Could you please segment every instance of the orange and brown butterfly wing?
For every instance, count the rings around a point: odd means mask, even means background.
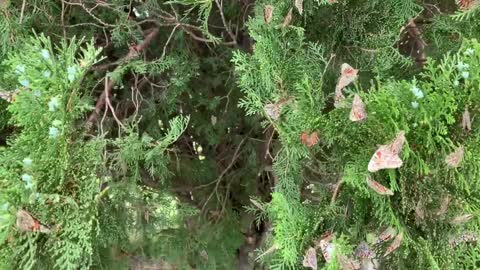
[[[342,89],[350,84],[357,79],[358,75],[358,71],[359,70],[355,69],[348,64],[347,63],[343,63],[341,67],[341,74],[338,85]]]
[[[24,210],[20,209],[22,210],[17,211],[16,218],[16,224],[19,230],[24,232],[27,231],[39,231],[45,233],[51,232],[50,231],[50,229],[43,225],[28,212]]]
[[[308,140],[309,136],[307,132],[303,132],[300,137],[301,139],[302,144],[307,145]]]
[[[313,147],[316,143],[317,145],[318,139],[318,133],[316,132],[314,132],[310,134],[306,133],[308,132],[303,132],[301,135],[301,140],[302,144],[303,144],[308,147]]]
[[[375,172],[382,169],[392,169],[401,167],[403,165],[403,161],[400,159],[399,155],[403,147],[405,140],[404,132],[400,131],[397,135],[395,139],[391,144],[387,145],[381,145],[374,154],[371,159],[368,165],[368,170],[371,172]]]
[[[310,139],[309,137],[308,145],[306,146],[311,147],[312,147],[318,143],[318,133],[316,132],[312,132],[314,133],[310,134]]]
[[[347,63],[343,63],[341,66],[341,75],[347,77],[355,77],[358,75],[358,71],[359,70],[355,69]]]
[[[461,10],[469,10],[475,7],[476,6],[480,5],[480,1],[478,0],[456,0],[457,4]]]
[[[334,106],[337,108],[341,107],[341,103],[343,102],[345,98],[341,90],[350,84],[357,78],[358,70],[355,69],[348,64],[347,63],[343,63],[341,67],[341,73],[336,86],[335,91],[335,101]]]

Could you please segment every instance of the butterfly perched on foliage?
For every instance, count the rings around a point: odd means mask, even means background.
[[[271,5],[266,5],[264,8],[264,19],[266,24],[269,24],[271,22],[273,15],[274,7]]]
[[[293,10],[294,9],[290,8],[287,14],[284,19],[283,23],[282,24],[282,28],[288,27],[290,24],[292,20],[293,16]]]
[[[316,132],[314,132],[310,134],[306,133],[308,132],[303,132],[301,135],[301,140],[302,144],[303,144],[308,147],[312,147],[317,144],[319,138],[318,137],[318,133]]]
[[[445,163],[451,168],[458,168],[463,159],[464,155],[464,147],[462,146],[460,146],[453,152],[448,155],[445,159]]]
[[[339,108],[343,106],[343,101],[344,103],[345,97],[342,91],[345,87],[349,85],[357,79],[358,75],[358,70],[353,68],[349,64],[345,63],[344,62],[341,66],[341,73],[335,88],[335,95],[334,104],[335,108]]]
[[[280,118],[281,108],[276,104],[267,104],[264,106],[264,110],[267,115],[272,119],[274,120],[278,120]]]
[[[356,247],[354,255],[357,257],[362,258],[372,258],[376,257],[376,255],[375,251],[370,248],[368,244],[364,241],[363,241]]]
[[[27,211],[21,209],[17,212],[16,217],[16,224],[19,230],[24,232],[27,231],[40,232],[45,233],[49,233],[50,229],[44,225],[43,225]]]
[[[376,192],[381,195],[387,195],[391,196],[394,194],[393,191],[392,191],[379,183],[371,178],[373,177],[368,176],[366,179],[366,182],[368,186]]]
[[[461,243],[465,243],[474,242],[478,241],[478,233],[477,233],[470,231],[465,231],[459,235],[450,237],[449,241],[449,245],[452,249],[453,248],[461,244]]]
[[[397,231],[392,227],[390,226],[387,228],[380,234],[375,242],[375,244],[379,244],[383,242],[386,242],[390,240],[397,235]]]
[[[436,213],[437,217],[438,216],[444,215],[448,210],[448,207],[452,198],[448,193],[443,199],[439,209]]]
[[[350,257],[340,254],[338,254],[338,260],[340,264],[342,270],[359,270],[360,268],[360,262]]]
[[[461,10],[469,10],[475,7],[476,7],[480,6],[480,0],[456,0],[457,4]]]
[[[319,243],[320,248],[322,252],[324,258],[327,263],[330,263],[333,259],[334,252],[335,248],[332,242],[334,235],[329,231],[330,232],[326,232],[322,237]]]
[[[275,103],[269,103],[264,106],[264,111],[267,115],[269,117],[273,120],[277,120],[280,118],[281,114],[282,107],[292,101],[292,98],[284,98]]]
[[[10,103],[14,101],[16,96],[19,92],[18,88],[17,90],[13,91],[0,91],[0,98]]]
[[[471,121],[470,114],[467,107],[466,107],[464,112],[462,116],[462,128],[466,131],[471,131]]]
[[[403,147],[405,140],[404,131],[400,131],[397,135],[393,142],[387,145],[381,145],[376,151],[372,157],[368,165],[368,171],[373,172],[383,169],[392,169],[401,167],[403,165],[403,161],[400,159],[399,155]]]
[[[352,108],[350,112],[350,116],[349,117],[351,121],[355,122],[364,120],[367,116],[365,105],[361,99],[359,95],[355,94],[353,101]]]
[[[450,222],[450,224],[455,225],[459,225],[465,223],[469,221],[474,217],[473,214],[464,214],[454,217]]]
[[[303,0],[295,0],[294,5],[295,3],[295,6],[297,9],[300,15],[302,15],[303,11]]]
[[[399,233],[395,238],[393,242],[388,247],[384,255],[385,258],[387,256],[400,247],[402,239],[403,239],[403,233]]]
[[[308,267],[314,270],[317,270],[317,261],[316,252],[315,248],[311,247],[309,247],[309,248],[306,252],[303,259],[303,265],[304,267]]]

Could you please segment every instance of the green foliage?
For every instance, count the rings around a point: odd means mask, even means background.
[[[306,12],[308,16],[305,20],[305,31],[310,40],[317,40],[330,52],[335,53],[337,62],[347,62],[364,70],[372,71],[387,77],[392,75],[391,71],[410,66],[411,60],[400,54],[396,45],[400,38],[400,30],[410,19],[418,15],[423,10],[415,1],[411,0],[402,1],[394,0],[383,1],[371,0],[357,1],[353,0],[331,5],[326,7],[322,6],[317,9],[313,8]]]
[[[14,266],[23,269],[36,269],[48,265],[56,269],[87,269],[102,262],[96,261],[100,247],[123,242],[131,232],[130,224],[139,223],[133,218],[139,212],[139,203],[152,212],[153,226],[167,227],[178,226],[183,212],[187,214],[192,212],[178,210],[177,204],[161,205],[161,201],[172,202],[171,197],[144,191],[128,183],[122,183],[121,178],[109,183],[95,173],[103,170],[102,151],[111,142],[118,150],[119,154],[112,157],[112,166],[121,169],[126,165],[133,174],[127,177],[135,181],[140,179],[139,163],[143,162],[151,175],[166,178],[168,159],[164,152],[181,134],[187,126],[188,117],[177,117],[171,120],[163,137],[156,140],[145,134],[139,142],[139,134],[130,130],[129,135],[112,142],[100,137],[92,140],[84,140],[86,130],[78,126],[78,120],[91,109],[89,102],[79,85],[89,67],[96,62],[100,52],[90,42],[82,49],[79,42],[72,40],[69,45],[63,44],[54,49],[49,39],[42,36],[33,38],[21,48],[21,53],[12,54],[5,63],[12,71],[5,75],[5,82],[9,85],[23,84],[14,101],[9,107],[14,125],[22,130],[10,140],[10,147],[1,153],[2,165],[1,171],[4,200],[4,205],[12,216],[4,220],[3,227],[9,229],[4,232],[3,240],[9,234],[18,235],[22,233],[10,229],[14,214],[19,208],[26,208],[39,220],[54,227],[50,237],[41,237],[36,233],[28,233],[7,244],[16,252],[2,258],[5,262],[13,260],[19,264]],[[111,212],[103,210],[102,196],[106,196],[115,204]],[[120,210],[115,208],[126,203],[126,212],[118,216],[109,216]],[[118,230],[113,230],[109,225],[115,225]],[[100,188],[107,183],[107,188]]]
[[[276,158],[274,169],[278,176],[276,190],[290,198],[289,206],[296,205],[297,211],[305,207],[299,203],[299,181],[305,156],[327,163],[329,168],[316,167],[317,177],[333,173],[340,176],[343,188],[335,203],[350,213],[345,220],[338,220],[338,216],[328,217],[325,212],[320,212],[313,218],[334,226],[336,234],[344,234],[344,241],[353,244],[364,240],[365,234],[380,233],[373,228],[390,225],[406,233],[402,250],[394,254],[387,265],[402,265],[407,268],[453,267],[461,261],[450,257],[448,262],[444,260],[452,251],[446,243],[454,232],[459,233],[467,229],[475,230],[477,223],[472,220],[464,230],[448,224],[448,220],[464,212],[477,213],[475,194],[478,165],[466,152],[463,168],[456,170],[448,169],[444,162],[446,155],[460,145],[465,145],[466,149],[476,148],[477,140],[474,130],[469,136],[457,124],[465,108],[476,111],[473,101],[478,98],[473,91],[479,71],[472,67],[478,64],[478,44],[475,40],[466,42],[457,54],[445,56],[441,63],[430,61],[422,74],[417,79],[402,81],[377,78],[373,86],[366,92],[347,89],[348,94],[358,93],[367,104],[368,118],[364,123],[353,123],[348,119],[349,109],[336,109],[327,113],[320,113],[326,106],[324,99],[299,95],[295,92],[300,84],[308,86],[308,77],[311,71],[315,71],[317,77],[325,73],[311,65],[304,55],[312,55],[308,46],[296,43],[292,39],[282,42],[284,36],[294,29],[277,29],[265,25],[260,18],[250,22],[250,33],[256,40],[254,55],[235,54],[234,61],[239,77],[239,83],[247,98],[240,103],[249,115],[264,114],[263,108],[266,104],[278,101],[282,97],[292,97],[293,101],[282,109],[280,120],[272,122],[283,145]],[[403,166],[400,170],[390,170],[372,175],[375,179],[395,192],[392,198],[382,197],[366,186],[367,165],[378,144],[388,144],[400,130],[406,131],[407,143],[402,152]],[[304,238],[294,241],[292,237],[303,231],[316,231],[318,225],[312,223],[310,228],[288,224],[293,220],[272,216],[276,243],[290,243],[278,246],[277,256],[281,259],[275,263],[294,268],[293,254],[299,258],[309,240]],[[313,153],[309,154],[299,140],[300,134],[305,131],[317,131],[321,134],[320,145],[313,148]],[[457,203],[450,206],[448,216],[440,218],[434,215],[447,195],[451,194]],[[420,201],[426,213],[424,220],[419,221],[414,215]],[[435,243],[445,243],[441,246],[425,246],[424,238]],[[277,202],[274,197],[271,204],[285,210],[285,203]],[[415,88],[423,92],[421,99],[414,96]],[[295,56],[295,61],[285,61],[291,51]],[[292,43],[296,51],[281,46]],[[317,58],[317,63],[325,62],[320,54]],[[368,13],[360,13],[347,17],[354,18]],[[293,230],[287,234],[283,233],[284,227]],[[376,63],[374,70],[386,66]],[[370,69],[369,65],[359,65],[363,68]],[[305,215],[294,219],[300,222]],[[310,235],[312,241],[319,236]],[[400,28],[401,19],[395,23]],[[419,260],[422,256],[430,260]],[[301,68],[309,67],[308,71]]]
[[[194,10],[198,8],[197,15],[198,19],[201,23],[201,29],[203,33],[209,40],[215,44],[220,42],[220,38],[216,37],[210,33],[209,28],[208,20],[215,0],[175,0],[166,2],[166,4],[175,4],[187,6],[189,8],[185,12],[185,17]]]
[[[0,242],[0,269],[300,269],[306,249],[316,247],[319,269],[342,269],[341,258],[353,258],[354,249],[364,240],[376,251],[382,269],[478,269],[478,247],[476,241],[462,242],[460,237],[479,236],[480,152],[479,114],[480,56],[478,6],[459,12],[455,1],[363,0],[328,1],[324,0],[228,1],[224,0],[68,1],[0,1],[0,74]],[[404,164],[399,168],[369,173],[368,164],[378,146],[390,143],[401,130],[407,139],[400,156]],[[333,101],[342,63],[348,63],[360,72],[357,80],[344,89],[346,107],[334,108]],[[404,236],[398,249],[382,258],[391,241],[375,244],[377,236],[389,226]],[[357,123],[348,119],[354,95],[359,95],[366,106],[367,118]],[[334,254],[329,264],[322,257],[319,241],[326,232],[333,234]],[[23,209],[51,231],[41,233],[36,226],[24,229],[16,215]],[[445,157],[462,145],[466,152],[460,166],[452,169],[445,164]],[[393,192],[392,196],[379,195],[365,183],[369,176]],[[460,122],[466,109],[471,113],[472,130],[463,129]],[[473,215],[470,221],[455,225],[452,220],[467,213]],[[415,55],[428,56],[427,62],[414,67]],[[264,14],[266,5],[274,6],[271,21]],[[319,134],[310,147],[305,139],[309,134]]]

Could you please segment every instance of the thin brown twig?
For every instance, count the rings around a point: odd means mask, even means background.
[[[205,210],[206,206],[210,200],[213,196],[215,193],[218,197],[218,188],[224,175],[228,172],[235,163],[235,162],[238,158],[240,156],[239,154],[241,147],[248,138],[248,136],[253,130],[252,128],[245,136],[239,144],[236,149],[229,164],[227,166],[221,173],[217,178],[216,180],[203,186],[207,186],[213,183],[216,183],[214,190],[211,193],[203,205],[201,210],[202,212]],[[198,190],[199,187],[194,188]]]
[[[61,26],[63,31],[64,39],[66,39],[66,29],[64,21],[65,15],[65,4],[64,0],[62,0],[61,3]]]
[[[180,25],[178,23],[172,30],[163,48],[163,50],[161,58],[164,58],[166,53],[166,49],[172,38],[176,30]]]
[[[274,128],[270,128],[267,132],[271,132],[271,135],[269,137],[268,142],[267,140],[266,146],[264,158],[266,160],[268,156],[269,157],[273,160],[274,160],[274,157],[271,155],[270,150],[270,146],[276,130]],[[269,126],[272,127],[274,126]]]
[[[84,22],[86,23],[81,23],[69,25],[64,25],[65,28],[67,28],[80,27],[85,26],[92,26],[100,28],[105,28],[102,26],[94,23],[88,22]]]
[[[160,11],[165,14],[164,16],[160,15],[158,17],[160,18],[171,25],[175,25],[179,24],[182,30],[192,37],[195,40],[206,43],[213,43],[214,41],[207,39],[206,39],[195,34],[192,30],[198,31],[201,32],[202,30],[197,26],[196,26],[189,24],[180,22],[177,12],[172,8],[172,11],[176,14],[174,15],[173,15],[165,11]],[[236,45],[237,43],[235,38],[233,41],[229,42],[224,42],[221,44],[228,46]],[[223,14],[223,12],[221,9],[221,13]]]
[[[127,61],[137,56],[141,52],[145,50],[151,43],[155,36],[158,34],[159,30],[160,29],[156,28],[147,35],[143,42],[137,45],[130,48],[129,52],[123,59],[123,61]],[[114,85],[113,80],[108,80],[108,91],[103,91],[96,103],[94,111],[92,112],[87,121],[87,126],[91,125],[97,118],[100,112],[104,106],[107,99],[107,94],[111,94],[111,90],[113,89]]]
[[[105,97],[105,101],[106,103],[110,109],[115,120],[116,120],[117,124],[123,128],[125,128],[125,127],[121,122],[116,115],[115,111],[110,101],[110,93],[109,93],[112,89],[114,87],[110,87],[108,83],[113,84],[113,81],[108,79],[108,77],[106,74],[105,79],[105,89],[104,91],[106,92]]]
[[[94,19],[99,23],[105,27],[110,27],[112,28],[116,26],[105,22],[99,18],[94,14],[93,14],[92,10],[98,6],[99,5],[96,5],[92,8],[88,8],[82,3],[71,2],[65,1],[63,0],[64,3],[74,6],[80,6],[86,12]]]
[[[223,24],[227,32],[232,40],[233,43],[236,44],[237,44],[236,39],[236,37],[231,30],[229,25],[227,24],[223,10],[223,0],[215,0],[215,2],[218,8],[219,8],[220,14],[222,21]]]
[[[24,16],[24,14],[26,6],[26,0],[23,0],[21,10],[19,21],[19,24],[22,24]]]
[[[342,182],[343,181],[339,181],[336,186],[330,202],[332,204],[333,204],[338,196]]]

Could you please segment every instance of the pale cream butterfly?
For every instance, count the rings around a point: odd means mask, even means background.
[[[28,231],[34,231],[34,232],[38,231],[43,233],[47,233],[51,232],[49,228],[43,225],[27,211],[21,209],[21,210],[17,211],[16,216],[16,224],[19,230],[23,232]]]
[[[380,243],[388,241],[392,239],[397,235],[397,231],[392,227],[390,226],[384,230],[378,237],[375,243],[376,244],[380,244]]]
[[[350,117],[349,115],[350,120],[354,122],[361,121],[365,119],[367,115],[365,107],[365,105],[361,99],[359,95],[355,94],[352,105],[352,108],[350,112]]]
[[[303,0],[295,0],[295,6],[297,9],[300,15],[302,15],[303,11]]]
[[[376,192],[381,195],[386,195],[391,196],[394,194],[393,191],[392,191],[379,183],[377,181],[373,180],[373,178],[369,176],[367,176],[366,181],[367,185]]]
[[[459,225],[467,222],[471,220],[474,216],[473,214],[464,214],[454,217],[450,222],[450,224],[455,225]]]
[[[400,131],[393,142],[387,145],[380,145],[372,157],[368,165],[368,171],[373,172],[383,169],[392,169],[401,167],[403,165],[403,161],[400,159],[399,154],[403,147],[405,140],[404,131]]]
[[[360,262],[350,257],[344,256],[346,255],[339,254],[338,256],[338,260],[340,264],[342,270],[359,270],[360,268]]]
[[[319,245],[322,252],[324,258],[327,263],[329,263],[331,262],[333,258],[333,254],[335,249],[333,243],[330,242],[333,240],[333,234],[329,233],[327,233],[320,241]]]
[[[284,28],[290,25],[291,21],[293,17],[292,8],[290,8],[287,14],[284,19],[282,26],[282,28]]]
[[[470,231],[466,231],[461,234],[457,236],[454,236],[450,237],[449,241],[449,245],[452,249],[453,248],[461,244],[462,243],[477,242],[478,240],[478,233],[477,233]]]
[[[317,270],[317,261],[316,252],[315,248],[311,247],[308,248],[304,256],[303,263],[303,264],[304,267],[308,267],[314,270]]]
[[[466,131],[471,131],[471,121],[470,114],[467,107],[465,107],[465,110],[462,116],[462,128]]]
[[[444,215],[447,211],[448,210],[448,206],[452,198],[451,198],[450,194],[446,194],[448,195],[443,199],[439,209],[436,214],[438,216]]]
[[[376,257],[376,255],[375,251],[370,248],[368,244],[364,241],[362,241],[357,247],[354,254],[356,257],[363,258],[372,258]]]
[[[393,242],[391,244],[387,249],[384,255],[385,258],[387,256],[400,247],[403,237],[403,233],[399,233],[395,238]]]
[[[462,146],[460,146],[453,152],[448,155],[445,159],[445,163],[451,168],[458,168],[463,159],[464,155],[464,147]]]
[[[266,5],[264,8],[264,19],[266,24],[269,24],[271,21],[272,20],[274,7],[271,5]]]
[[[335,88],[335,95],[334,106],[337,108],[343,107],[344,100],[345,98],[342,91],[343,89],[357,79],[358,75],[358,70],[353,68],[348,64],[347,63],[343,63],[341,67],[341,74]]]

